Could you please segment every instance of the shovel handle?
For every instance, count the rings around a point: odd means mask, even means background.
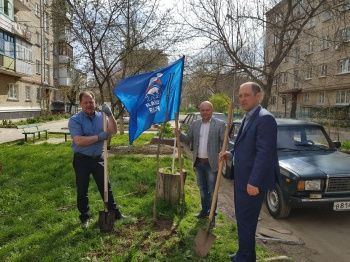
[[[107,140],[104,140],[103,149],[104,168],[104,202],[106,207],[106,203],[108,203],[108,164],[107,157],[108,159],[107,144]],[[106,115],[103,111],[103,129],[105,133],[107,130],[107,120]]]
[[[218,166],[218,170],[216,182],[214,191],[212,199],[210,212],[209,216],[208,231],[209,231],[211,226],[214,215],[215,210],[218,197],[218,193],[221,181],[221,179],[222,175],[221,175],[223,167],[224,161],[219,161]],[[230,127],[232,123],[233,107],[233,99],[232,99],[229,106],[228,111],[228,115],[225,129],[224,140],[222,145],[221,152],[225,152],[227,149],[229,134]]]

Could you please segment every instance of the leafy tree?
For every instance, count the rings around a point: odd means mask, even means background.
[[[215,94],[209,98],[209,101],[213,104],[214,110],[214,111],[224,113],[228,112],[227,111],[227,109],[230,103],[230,97],[224,94]]]

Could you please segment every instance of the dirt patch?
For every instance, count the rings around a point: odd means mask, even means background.
[[[147,145],[143,145],[119,146],[112,146],[110,150],[109,149],[109,153],[114,154],[138,154],[153,155],[157,155],[158,145],[154,145],[148,144]],[[173,154],[173,147],[168,145],[160,145],[160,155],[168,155]]]

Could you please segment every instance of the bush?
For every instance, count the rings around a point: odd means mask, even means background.
[[[341,149],[343,150],[350,151],[350,140],[345,140],[347,141],[342,142]]]
[[[209,101],[213,104],[214,110],[215,112],[226,113],[227,113],[228,107],[230,103],[230,97],[229,97],[225,94],[215,94],[209,98]]]
[[[165,125],[163,133],[163,138],[173,138],[174,136],[174,132],[170,124],[170,123],[167,122]],[[163,125],[159,125],[158,128],[159,130],[157,134],[159,138],[160,137],[160,133],[162,128],[163,128]]]

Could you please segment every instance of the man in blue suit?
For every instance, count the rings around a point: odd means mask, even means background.
[[[239,244],[239,249],[236,254],[232,257],[232,261],[241,262],[249,262],[256,261],[255,244],[255,235],[259,215],[266,192],[274,187],[275,183],[275,178],[278,171],[278,162],[276,146],[277,134],[277,124],[272,114],[260,106],[260,102],[262,98],[262,88],[256,83],[252,82],[248,82],[241,85],[239,91],[239,100],[240,106],[246,113],[239,131],[236,138],[233,150],[220,153],[219,160],[221,161],[234,157],[232,170],[234,178],[234,197],[235,211],[237,223]]]

